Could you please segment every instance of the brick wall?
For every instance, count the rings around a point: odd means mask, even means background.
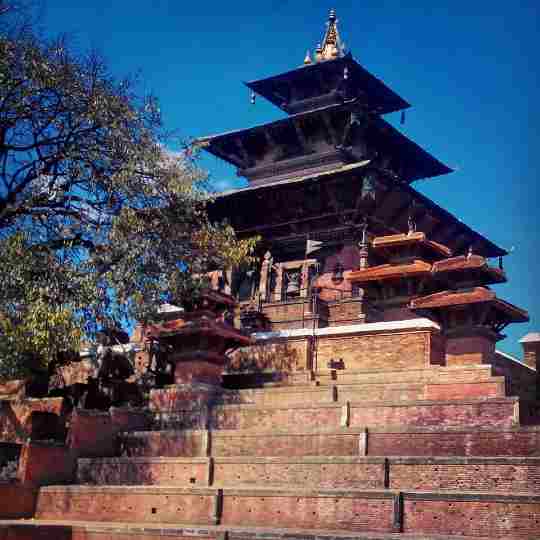
[[[365,317],[362,311],[362,298],[350,298],[347,299],[328,302],[327,306],[328,312],[328,326],[334,326],[356,324],[363,322]]]
[[[37,485],[42,485],[58,483],[68,483],[74,480],[76,464],[76,454],[64,445],[45,442],[29,442],[23,445],[19,462],[18,475],[18,479],[22,484]]]
[[[373,370],[426,367],[430,364],[431,359],[436,352],[433,347],[435,343],[431,338],[431,331],[410,331],[408,332],[399,332],[372,334],[367,334],[352,336],[345,335],[337,336],[318,336],[317,341],[317,369],[324,369],[330,359],[343,358],[346,370],[356,370],[365,369]]]
[[[267,370],[287,371],[304,370],[308,367],[308,356],[309,342],[308,338],[304,337],[303,338],[262,342],[250,347],[241,348],[231,355],[231,360],[227,369],[229,373],[248,371],[255,372]]]
[[[37,493],[37,489],[31,486],[25,486],[15,483],[0,483],[0,519],[29,518],[33,516]]]
[[[495,352],[495,341],[493,338],[484,336],[466,336],[462,337],[451,337],[447,338],[446,355],[447,364],[452,366],[461,365],[488,363],[489,358],[492,358]]]
[[[507,394],[517,396],[523,399],[528,400],[540,399],[540,380],[537,372],[510,359],[499,353],[495,353],[488,361],[493,367],[494,374],[506,377],[507,385]]]

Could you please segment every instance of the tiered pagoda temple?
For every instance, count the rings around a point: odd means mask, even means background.
[[[17,381],[0,388],[0,468],[8,482],[0,482],[0,540],[126,540],[286,540],[537,540],[540,536],[540,333],[530,333],[521,340],[525,352],[522,361],[495,349],[506,325],[528,320],[527,312],[499,298],[492,287],[507,280],[501,262],[506,252],[414,189],[413,182],[449,173],[450,169],[391,126],[382,115],[406,109],[410,105],[344,52],[332,10],[323,41],[301,66],[287,73],[247,83],[249,88],[286,112],[287,118],[252,128],[199,139],[206,150],[236,166],[248,186],[219,195],[210,209],[214,219],[228,218],[240,237],[260,235],[260,263],[254,267],[212,272],[210,281],[217,291],[207,291],[183,311],[167,311],[161,324],[140,329],[133,341],[139,349],[157,341],[155,363],[168,362],[168,372],[150,370],[147,349],[138,353],[137,370],[148,391],[144,405],[117,404],[107,409],[68,408],[66,398],[23,399]]]
[[[241,301],[247,326],[256,321],[259,329],[275,330],[335,326],[415,318],[419,313],[444,324],[445,332],[463,331],[491,327],[493,342],[507,323],[528,321],[526,313],[496,298],[485,286],[506,281],[501,259],[507,252],[413,189],[414,182],[449,173],[450,169],[384,120],[385,113],[403,111],[411,105],[364,68],[342,47],[335,11],[331,11],[324,39],[313,56],[308,52],[302,66],[285,73],[247,83],[254,96],[260,95],[287,113],[287,118],[247,129],[202,138],[197,142],[211,153],[237,167],[237,173],[246,178],[249,186],[220,194],[211,210],[213,217],[230,221],[240,237],[260,235],[261,265],[257,268],[245,269],[223,276],[221,287]],[[482,306],[481,315],[456,323],[457,306]],[[498,258],[500,268],[487,265],[490,258]]]

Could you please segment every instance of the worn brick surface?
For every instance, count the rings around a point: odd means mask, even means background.
[[[533,463],[529,463],[524,459],[488,460],[484,459],[467,461],[462,458],[451,460],[425,460],[424,462],[408,458],[402,460],[397,458],[389,460],[389,485],[390,489],[449,490],[504,492],[508,493],[523,492],[540,493],[540,457]]]
[[[285,496],[278,494],[252,493],[244,491],[233,491],[225,495],[223,502],[222,525],[262,525],[277,524],[281,527],[321,528],[354,531],[381,531],[390,532],[392,528],[392,498],[381,496],[373,499],[368,495],[345,493],[321,495],[321,493],[305,494],[301,492]]]
[[[436,402],[398,403],[384,406],[376,404],[364,405],[357,403],[351,405],[351,415],[350,426],[416,425],[421,426],[480,426],[484,425],[497,426],[510,426],[516,423],[515,410],[515,402],[511,399],[462,402]]]
[[[277,460],[265,459],[260,460],[235,458],[226,459],[222,458],[215,458],[213,469],[213,480],[217,485],[251,484],[299,486],[312,487],[345,487],[384,488],[385,478],[385,464],[383,460],[371,460],[348,458],[310,458],[302,460],[295,460],[290,458]]]
[[[212,455],[216,457],[241,456],[341,456],[359,455],[359,433],[310,433],[286,432],[247,434],[249,433],[218,431],[212,433]]]
[[[462,430],[451,430],[417,431],[387,431],[383,429],[369,432],[368,445],[368,455],[391,456],[534,456],[540,456],[540,430],[535,429],[497,430],[489,431],[471,428],[466,428]]]
[[[159,456],[180,457],[194,457],[206,455],[206,440],[207,436],[205,431],[189,431],[153,431],[123,434],[119,438],[119,451],[125,456],[155,457]]]
[[[76,487],[54,487],[42,488],[39,492],[36,511],[36,517],[43,519],[64,519],[87,520],[117,521],[162,522],[166,523],[179,522],[198,524],[215,523],[215,490],[185,490],[181,488],[135,487]]]
[[[506,388],[504,377],[488,382],[464,383],[446,384],[427,384],[425,391],[425,399],[434,400],[463,399],[485,397],[505,397]]]
[[[236,405],[215,407],[210,414],[210,426],[217,429],[251,429],[262,430],[282,429],[286,427],[305,426],[339,426],[341,414],[341,407],[336,404],[321,404],[309,406],[268,407],[264,408],[248,405]]]
[[[229,373],[246,371],[257,372],[267,370],[273,370],[289,372],[295,370],[305,370],[308,366],[308,339],[303,337],[298,339],[271,341],[267,343],[259,343],[253,346],[240,348],[231,355],[231,359],[227,369]]]
[[[330,359],[342,358],[347,369],[386,369],[427,367],[430,363],[432,352],[430,336],[431,332],[421,331],[417,332],[376,334],[353,336],[320,336],[317,341],[317,369],[323,368]]]
[[[98,459],[78,459],[77,476],[79,482],[84,484],[107,485],[157,485],[204,486],[208,485],[208,458],[183,459],[158,457],[159,458],[120,458]]]
[[[494,538],[515,539],[534,539],[540,535],[540,502],[527,503],[523,501],[515,502],[503,502],[480,500],[464,501],[440,498],[444,500],[405,500],[403,532],[449,534],[460,534],[474,536],[486,536]]]

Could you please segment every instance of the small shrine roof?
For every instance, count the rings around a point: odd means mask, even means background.
[[[470,290],[444,291],[415,299],[410,302],[410,308],[416,310],[433,309],[490,302],[497,311],[505,313],[514,322],[527,322],[529,318],[527,311],[496,297],[496,294],[491,290],[484,287],[476,287]]]
[[[421,244],[439,255],[446,257],[450,257],[452,253],[448,247],[441,244],[427,239],[425,233],[418,231],[419,232],[397,234],[377,237],[372,240],[372,247],[375,249],[381,249],[390,247],[407,246],[417,244]]]
[[[431,271],[432,265],[422,260],[415,260],[411,263],[401,264],[385,264],[349,272],[346,277],[349,281],[357,283],[363,283],[371,281],[380,281],[388,279],[392,279],[417,276],[425,276],[430,275]]]
[[[172,321],[168,321],[164,323],[151,325],[145,330],[145,338],[164,338],[183,335],[202,334],[220,336],[227,339],[244,344],[249,344],[251,341],[249,337],[242,334],[235,329],[225,324],[208,319],[191,321],[191,320],[177,319]]]
[[[489,279],[494,283],[502,283],[506,281],[506,276],[503,270],[495,267],[489,266],[487,260],[483,257],[479,255],[463,255],[455,257],[449,258],[438,261],[433,264],[433,274],[440,274],[461,272],[469,270],[480,272],[484,274]]]

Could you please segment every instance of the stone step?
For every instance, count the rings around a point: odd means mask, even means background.
[[[214,526],[210,525],[205,526],[156,524],[129,522],[95,522],[64,520],[34,520],[28,521],[0,521],[0,540],[152,540],[162,538],[170,540],[303,540],[492,540],[484,536],[454,536],[434,534],[384,533],[368,532],[362,533],[356,532],[304,529],[293,529],[249,527]]]
[[[40,489],[35,518],[123,522],[136,520],[151,523],[188,523],[196,525],[208,525],[272,527],[277,524],[286,528],[303,528],[382,533],[403,532],[414,534],[456,534],[494,538],[533,538],[540,535],[540,496],[527,493],[515,494],[499,494],[476,492],[444,492],[347,489],[326,489],[241,487],[220,489],[153,486],[53,486]]]
[[[261,406],[289,405],[326,403],[352,401],[360,399],[372,402],[377,401],[409,401],[418,400],[484,398],[495,397],[505,397],[505,382],[504,377],[491,377],[484,381],[435,383],[423,382],[361,382],[314,385],[301,385],[239,390],[234,393],[229,393],[228,400],[235,396],[239,403],[254,403]]]
[[[289,385],[298,385],[313,384],[317,385],[385,383],[390,382],[427,383],[473,383],[490,381],[493,376],[492,366],[479,364],[478,365],[456,366],[445,366],[433,365],[424,368],[356,370],[344,369],[346,370],[334,369],[320,370],[315,372],[305,371],[292,372],[288,377],[287,381]]]
[[[460,490],[499,492],[523,492],[540,493],[540,457],[521,457],[477,458],[455,457],[449,458],[425,457],[320,457],[282,457],[128,458],[78,459],[78,481],[83,484],[102,485],[132,485],[229,486],[237,484],[259,484],[279,486],[333,487],[341,488],[356,487],[375,489],[387,488],[391,489]]]
[[[467,426],[455,427],[407,427],[390,425],[381,428],[373,427],[325,427],[307,428],[300,426],[284,430],[277,429],[260,432],[249,430],[165,430],[122,433],[119,438],[120,454],[127,457],[199,457],[274,456],[279,457],[322,456],[419,456],[427,457],[462,456],[540,456],[540,426],[487,428],[479,428]]]
[[[487,425],[491,426],[510,427],[519,423],[519,399],[508,397],[504,398],[441,400],[381,401],[355,401],[340,403],[311,403],[288,405],[259,406],[255,404],[234,404],[216,405],[209,410],[207,425],[215,429],[251,429],[261,431],[277,429],[293,428],[300,425],[305,427],[332,426],[365,426],[382,427],[386,425],[429,426],[458,426],[467,425],[473,427]],[[171,428],[186,429],[200,427],[203,415],[196,409],[155,412],[156,423],[161,428]]]

